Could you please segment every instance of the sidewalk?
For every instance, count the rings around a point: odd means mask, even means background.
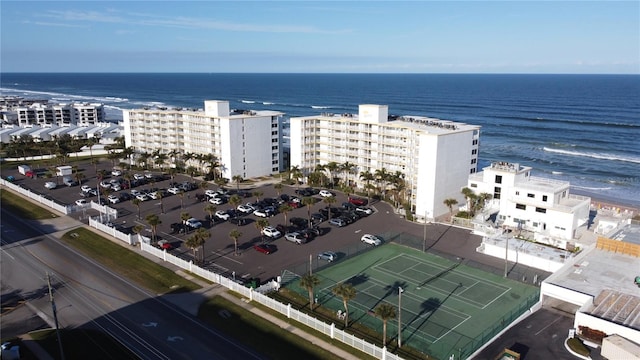
[[[166,299],[190,314],[197,315],[198,308],[204,299],[219,295],[241,307],[277,325],[281,328],[287,330],[312,343],[344,359],[357,360],[357,357],[295,326],[277,318],[248,303],[229,294],[226,288],[218,284],[210,284],[190,275],[177,266],[167,263],[158,258],[140,250],[140,247],[132,247],[108,235],[90,227],[86,224],[67,216],[63,215],[57,218],[48,219],[41,221],[33,221],[40,226],[45,225],[56,229],[48,233],[56,236],[60,236],[72,228],[83,227],[95,232],[115,243],[135,252],[159,264],[172,270],[177,274],[203,287],[191,293],[163,295]],[[40,359],[53,359],[26,333],[21,336],[26,346]]]

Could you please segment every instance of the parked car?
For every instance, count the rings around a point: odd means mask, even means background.
[[[347,223],[344,219],[340,218],[333,218],[328,222],[332,225],[339,227],[343,227],[347,225]]]
[[[242,204],[237,207],[237,210],[245,214],[247,214],[251,213],[256,210],[250,205],[246,204]]]
[[[81,191],[87,193],[85,192],[90,192],[88,191],[92,190],[92,187],[91,187],[87,185],[82,185],[81,187]]]
[[[64,176],[63,179],[63,184],[70,187],[73,186],[78,185],[78,183],[70,176]]]
[[[231,223],[239,226],[243,226],[249,223],[249,219],[248,219],[244,217],[236,217],[229,219],[230,224]]]
[[[122,171],[118,169],[113,169],[111,173],[113,177],[114,176],[122,176]]]
[[[368,234],[366,234],[361,237],[361,241],[365,243],[366,244],[377,246],[381,244],[382,242],[382,240],[378,237],[374,235]]]
[[[274,215],[275,213],[266,208],[262,208],[264,209],[258,209],[253,212],[253,215],[264,218],[269,217]]]
[[[327,190],[320,190],[319,193],[320,196],[325,197],[333,197],[334,195],[333,193]]]
[[[359,207],[356,207],[355,211],[366,215],[369,215],[373,213],[373,210],[370,208],[362,206],[357,206]]]
[[[184,221],[184,222],[186,225],[195,229],[202,227],[202,223],[198,220],[194,218],[189,218],[189,219]]]
[[[229,220],[230,216],[225,210],[218,210],[217,212],[216,210],[215,217],[216,217],[223,220]]]
[[[257,244],[253,246],[255,250],[264,254],[270,254],[276,251],[277,249],[275,245],[269,244]]]
[[[104,180],[99,183],[100,187],[105,188],[109,188],[111,187],[111,183],[109,181],[105,180]]]
[[[308,223],[308,220],[303,218],[297,217],[293,217],[290,219],[290,223],[296,226],[301,227],[307,227]]]
[[[324,260],[330,262],[337,260],[338,256],[335,252],[329,251],[325,251],[317,255],[319,260]]]
[[[108,196],[108,201],[113,204],[119,203],[120,202],[120,198],[116,195],[114,194],[112,194]]]
[[[50,189],[55,189],[57,186],[58,185],[54,182],[47,182],[44,184],[45,188]]]
[[[141,201],[145,201],[149,200],[149,198],[146,194],[142,193],[139,193],[139,194],[135,196],[135,198]]]
[[[368,200],[363,198],[355,197],[349,197],[348,202],[354,205],[359,206],[364,206],[368,204]]]
[[[282,236],[281,232],[274,227],[270,226],[267,226],[261,231],[262,235],[266,236],[273,239],[276,239]]]
[[[166,250],[169,250],[173,248],[173,246],[166,240],[159,240],[157,243],[158,248]]]
[[[314,224],[316,224],[327,220],[327,216],[324,215],[320,213],[315,213],[311,215],[311,219]]]
[[[285,240],[298,244],[301,244],[306,243],[306,240],[303,235],[297,232],[291,232],[293,233],[289,233],[285,234]]]
[[[168,193],[176,195],[177,194],[181,192],[182,192],[182,190],[176,187],[172,187],[167,190]]]
[[[143,174],[142,174],[137,173],[133,175],[134,179],[137,180],[144,180],[145,178]]]
[[[88,203],[86,199],[79,199],[75,201],[75,204],[79,206],[87,205]]]
[[[216,205],[221,205],[227,202],[227,201],[225,197],[214,197],[210,199],[209,202]]]

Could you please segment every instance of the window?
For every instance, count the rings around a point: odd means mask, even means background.
[[[473,183],[469,185],[471,186],[469,187],[473,188],[477,188],[477,184],[475,183]]]
[[[495,187],[494,189],[494,193],[493,198],[496,199],[500,199],[501,189],[500,187]]]
[[[477,160],[478,159],[473,158],[475,159],[471,159],[471,164],[476,164]]]
[[[477,153],[477,149],[472,149],[472,155],[476,155]]]
[[[502,176],[500,175],[496,175],[495,178],[495,183],[497,184],[501,184],[502,182]]]
[[[535,198],[535,194],[529,193],[527,195],[528,198]]]
[[[546,202],[548,198],[548,196],[547,195],[543,195],[542,197],[542,201]]]
[[[539,213],[546,213],[546,209],[544,208],[540,208],[536,207],[535,211]]]
[[[515,194],[517,196],[519,196],[519,191],[516,191]]]
[[[526,210],[526,205],[522,204],[516,204],[516,209],[525,210]]]

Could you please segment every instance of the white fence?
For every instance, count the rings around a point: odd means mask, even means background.
[[[89,226],[93,227],[116,238],[125,242],[130,245],[136,245],[137,241],[135,236],[118,231],[116,228],[102,223],[94,218],[89,217]]]
[[[0,179],[0,185],[5,186],[25,196],[34,200],[43,205],[53,209],[62,213],[68,215],[71,211],[69,207],[65,205],[59,204],[52,200],[46,198],[41,195],[30,190],[19,186],[13,183],[9,182],[4,179]]]
[[[397,360],[402,359],[397,355],[387,352],[385,348],[381,348],[335,327],[335,324],[329,324],[308,315],[302,312],[292,308],[290,304],[285,305],[263,294],[278,289],[279,285],[275,280],[256,289],[248,288],[238,283],[233,280],[194,265],[192,261],[188,261],[181,259],[155,247],[141,242],[141,250],[147,252],[175,265],[191,272],[208,280],[219,284],[267,307],[320,332],[334,339],[336,339],[365,353],[380,359]]]

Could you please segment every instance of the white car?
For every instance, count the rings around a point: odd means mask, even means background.
[[[216,205],[220,205],[225,203],[227,201],[224,198],[220,197],[214,197],[210,199],[209,202]]]
[[[134,174],[133,176],[135,180],[140,180],[144,179],[144,175],[140,174]]]
[[[378,237],[374,235],[368,234],[366,234],[361,237],[361,241],[366,244],[377,246],[381,244],[382,242],[382,240]]]
[[[246,204],[242,204],[237,207],[237,210],[243,213],[247,214],[251,213],[256,210],[251,206]]]
[[[149,197],[145,194],[141,193],[137,195],[136,194],[136,199],[137,199],[141,201],[145,201],[149,200]]]
[[[131,191],[131,195],[134,196],[134,197],[139,195],[142,194],[139,190],[133,189]]]
[[[50,189],[55,189],[57,186],[58,185],[54,182],[47,182],[44,184],[45,188]]]
[[[160,191],[154,191],[147,194],[150,198],[155,200],[159,199],[162,195],[161,195]]]
[[[319,193],[320,196],[325,197],[330,197],[334,196],[334,194],[327,190],[320,190]]]
[[[215,190],[209,189],[205,191],[205,195],[209,197],[214,197],[218,195],[218,194]]]
[[[215,216],[223,220],[229,220],[230,216],[225,210],[218,210],[217,212],[216,210]]]
[[[100,186],[104,188],[109,188],[111,187],[111,183],[109,181],[105,180],[104,180],[100,182]]]
[[[76,205],[81,206],[88,204],[87,200],[83,199],[78,199],[80,200],[76,200],[75,203]]]
[[[111,189],[114,191],[118,191],[122,190],[122,186],[118,183],[112,183],[111,185]]]
[[[120,198],[116,195],[112,194],[108,196],[108,199],[110,203],[115,204],[120,202]]]
[[[120,176],[122,175],[122,171],[118,169],[113,169],[111,173],[113,177],[114,176]]]
[[[295,243],[299,245],[304,243],[307,241],[306,240],[300,233],[296,232],[291,232],[293,233],[289,233],[285,234],[285,240]]]
[[[81,187],[81,191],[86,193],[92,190],[92,187],[91,187],[87,185],[82,185]]]
[[[167,190],[168,193],[176,195],[177,194],[181,192],[182,192],[182,190],[176,187],[172,187]]]
[[[196,219],[195,218],[191,218],[189,219],[184,221],[185,224],[190,227],[194,228],[198,228],[202,227],[202,223]]]
[[[374,211],[370,208],[366,207],[356,207],[355,210],[356,212],[360,212],[367,215],[371,215],[373,212]]]
[[[265,209],[260,209],[253,211],[253,215],[257,216],[258,217],[266,218],[274,215],[273,212],[271,212]]]
[[[270,226],[267,226],[261,231],[262,235],[269,237],[273,239],[279,238],[281,236],[281,232],[274,227]]]

